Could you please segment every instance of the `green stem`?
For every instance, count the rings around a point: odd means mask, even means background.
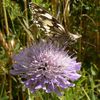
[[[7,16],[5,4],[6,4],[5,0],[3,0],[3,5],[4,17],[5,21],[6,31],[9,37],[10,34],[9,29]]]

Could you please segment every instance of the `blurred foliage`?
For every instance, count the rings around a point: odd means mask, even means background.
[[[34,41],[35,41],[42,37],[40,34],[39,30],[33,25],[31,28],[31,24],[32,25],[30,12],[28,8],[28,4],[30,0],[0,0],[0,100],[52,100],[99,100],[100,96],[100,53],[99,55],[100,49],[100,1],[98,0],[32,0],[32,1],[45,8],[63,24],[65,28],[67,28],[70,32],[82,34],[82,38],[74,45],[72,46],[78,51],[77,55],[79,59],[82,63],[82,71],[80,72],[82,76],[80,80],[76,82],[76,87],[68,89],[64,91],[64,95],[60,97],[54,94],[50,94],[42,93],[39,92],[34,95],[32,94],[27,90],[25,88],[20,82],[17,77],[12,77],[9,73],[10,68],[11,70],[12,63],[11,58],[14,53],[18,52],[23,48],[27,46]],[[46,34],[41,34],[44,35]]]

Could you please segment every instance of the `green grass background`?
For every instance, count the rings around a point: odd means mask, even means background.
[[[0,0],[0,100],[100,100],[100,47],[100,1],[98,0],[31,0],[34,2],[48,10],[49,13],[51,14],[61,22],[65,28],[67,28],[70,32],[74,33],[78,33],[82,35],[82,38],[79,39],[78,42],[72,45],[73,47],[77,52],[78,60],[82,62],[82,68],[80,72],[82,76],[79,80],[75,82],[76,86],[75,87],[66,89],[63,91],[64,95],[59,97],[55,93],[47,94],[45,92],[41,91],[36,92],[35,94],[31,94],[29,90],[24,87],[20,82],[19,78],[11,76],[9,72],[12,66],[12,62],[11,58],[13,54],[19,52],[21,49],[26,47],[32,43],[45,36],[45,32],[43,35],[38,29],[36,29],[34,25],[31,27],[32,23],[31,22],[31,17],[29,9],[28,4],[30,0]]]

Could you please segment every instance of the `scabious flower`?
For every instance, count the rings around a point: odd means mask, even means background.
[[[24,49],[13,57],[13,61],[14,61],[13,65],[13,69],[11,70],[11,74],[14,75],[19,75],[23,80],[24,78],[23,82],[27,88],[28,88],[32,91],[30,92],[34,92],[37,90],[42,89],[46,91],[48,93],[52,92],[56,92],[59,96],[61,92],[59,91],[62,89],[75,86],[76,85],[72,82],[80,78],[81,75],[80,75],[76,72],[79,71],[81,67],[81,63],[76,61],[76,58],[70,58],[72,57],[67,54],[69,53],[63,50],[65,49],[58,47],[60,46],[53,45],[52,43],[48,43],[40,42],[41,43],[31,45],[30,47]]]

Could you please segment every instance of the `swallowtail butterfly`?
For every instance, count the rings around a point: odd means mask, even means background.
[[[76,35],[71,33],[67,31],[66,33],[66,31],[63,26],[62,26],[58,20],[55,19],[57,18],[55,18],[51,15],[43,8],[34,3],[30,2],[29,4],[29,8],[31,12],[32,16],[32,20],[35,25],[44,32],[45,32],[48,37],[50,37],[50,38],[55,40],[56,39],[61,42],[66,42],[64,41],[68,42],[69,40],[72,41],[77,41],[77,39],[81,37],[80,35]]]

